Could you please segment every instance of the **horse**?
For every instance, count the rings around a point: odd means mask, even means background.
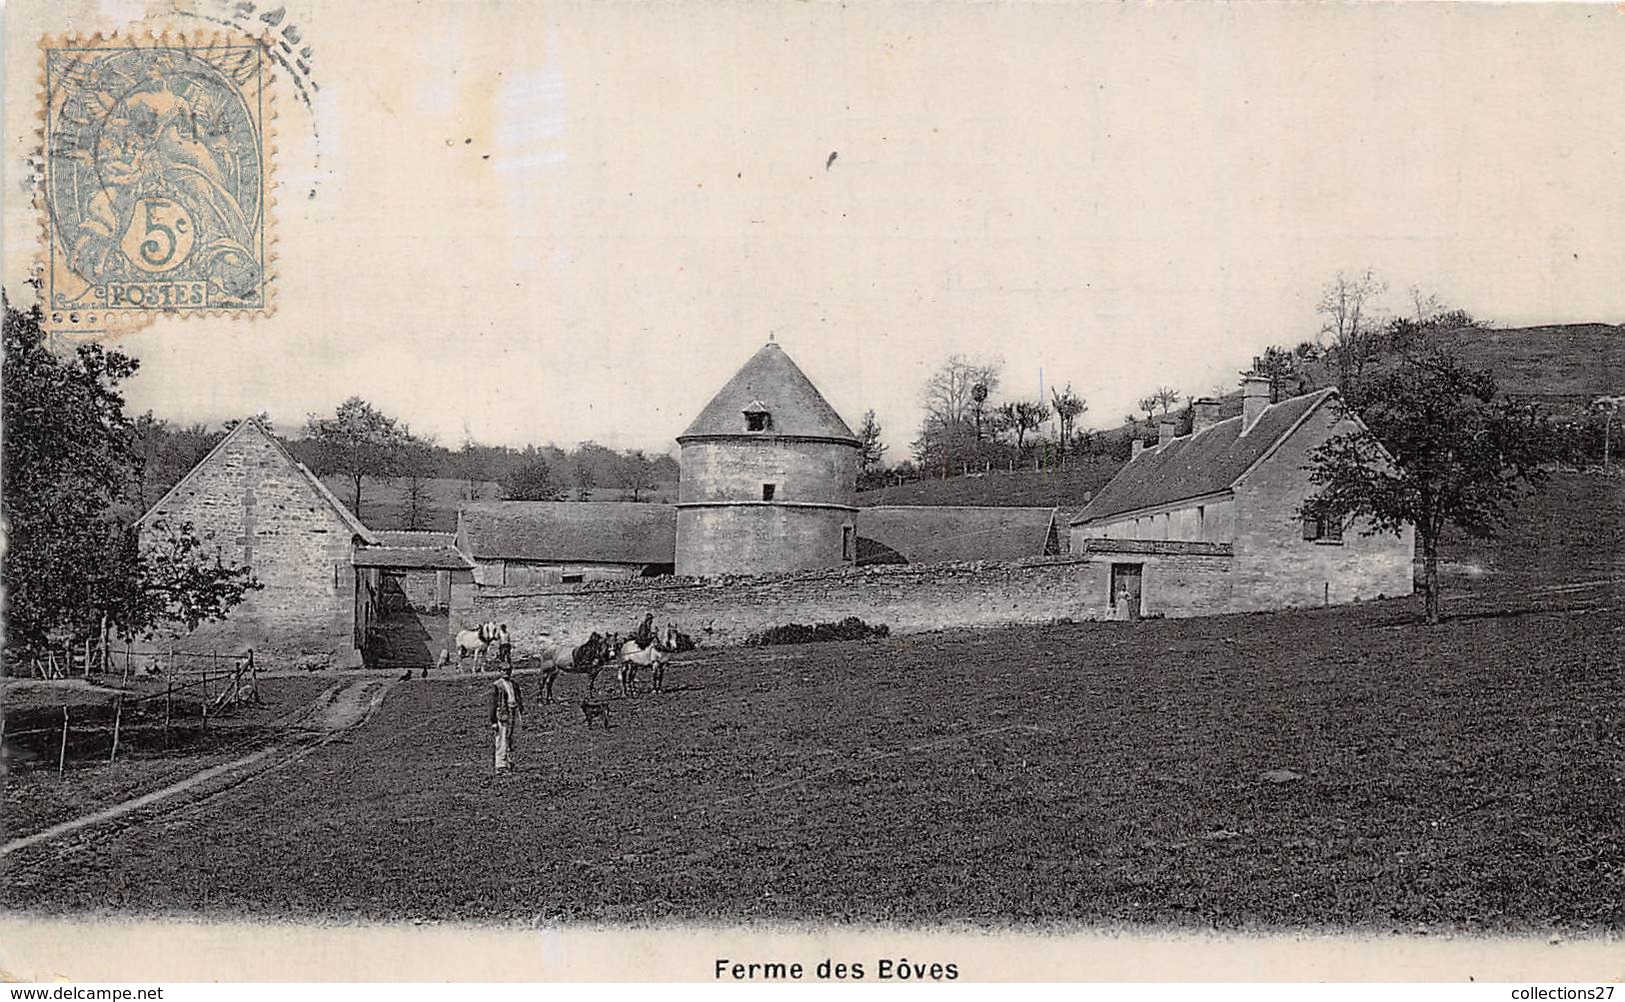
[[[457,662],[460,670],[464,660],[472,653],[475,659],[475,671],[482,666],[486,651],[490,644],[498,640],[501,632],[498,624],[494,622],[481,623],[477,630],[462,630],[456,635],[455,642],[458,652]]]
[[[677,649],[680,635],[674,623],[657,632],[655,641],[646,648],[640,648],[635,640],[630,640],[620,647],[620,659],[619,680],[624,696],[630,696],[638,667],[652,667],[653,692],[662,691],[665,664]]]
[[[541,661],[543,669],[542,692],[542,702],[552,702],[552,689],[557,676],[561,671],[574,674],[587,674],[589,679],[589,697],[593,692],[597,675],[608,663],[612,650],[609,637],[594,631],[584,642],[576,644],[566,641],[544,643],[541,652]]]

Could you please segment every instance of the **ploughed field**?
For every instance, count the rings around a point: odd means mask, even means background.
[[[64,852],[45,844],[4,857],[4,906],[28,910],[440,921],[846,920],[911,923],[1172,925],[1199,928],[1360,927],[1374,931],[1533,931],[1577,935],[1625,928],[1625,623],[1618,583],[1619,482],[1580,477],[1522,518],[1575,516],[1531,544],[1605,546],[1603,558],[1516,557],[1520,538],[1451,553],[1447,623],[1419,626],[1417,598],[1296,612],[1126,623],[1084,623],[683,655],[667,672],[668,693],[611,700],[611,730],[587,730],[579,705],[584,679],[561,676],[562,704],[531,706],[513,776],[493,777],[484,679],[400,680],[364,727],[220,796]],[[536,701],[538,676],[520,675],[527,700]]]

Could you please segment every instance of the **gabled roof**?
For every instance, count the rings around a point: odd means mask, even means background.
[[[1287,399],[1266,407],[1255,425],[1242,435],[1240,415],[1220,421],[1199,433],[1179,437],[1163,445],[1147,448],[1131,461],[1099,493],[1071,524],[1082,524],[1123,513],[1230,490],[1236,482],[1338,391],[1331,388]]]
[[[378,543],[378,537],[369,529],[303,464],[293,457],[268,429],[264,427],[256,417],[248,417],[239,422],[217,445],[142,516],[136,525],[145,526],[158,513],[166,509],[172,501],[195,480],[199,473],[207,467],[237,439],[252,433],[262,436],[271,446],[280,459],[304,479],[328,505],[352,533],[370,544]]]
[[[856,517],[858,564],[901,563],[940,563],[1007,560],[1045,555],[1051,539],[1056,509],[1023,507],[892,506],[877,506],[860,509]]]
[[[497,501],[493,502],[466,502],[459,507],[458,538],[463,551],[477,559],[501,559],[570,563],[669,564],[675,563],[676,506],[629,502]]]
[[[456,534],[439,532],[404,530],[379,530],[375,533],[380,545],[356,548],[351,560],[355,566],[400,569],[466,570],[473,568],[473,562],[456,548]]]
[[[769,342],[754,354],[711,400],[678,439],[723,436],[833,439],[858,445],[860,441],[814,385],[777,343]],[[771,416],[771,429],[758,432],[747,431],[743,415],[747,411],[765,409]]]

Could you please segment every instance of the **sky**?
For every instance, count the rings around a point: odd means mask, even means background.
[[[1090,402],[1084,425],[1113,426],[1155,385],[1198,395],[1229,384],[1263,346],[1313,338],[1320,289],[1338,273],[1373,268],[1390,283],[1389,309],[1405,310],[1411,284],[1500,325],[1625,320],[1625,157],[1625,16],[1610,5],[1186,5],[761,2],[604,3],[432,2],[412,4],[285,4],[311,50],[308,107],[285,76],[277,82],[274,315],[161,320],[119,342],[143,362],[126,391],[132,409],[208,423],[262,410],[287,427],[358,394],[446,445],[598,442],[662,451],[739,365],[773,334],[853,427],[873,407],[896,460],[918,430],[920,385],[951,353],[1004,360],[1003,398],[1068,382]],[[6,292],[22,300],[40,226],[25,192],[39,32],[134,19],[141,3],[12,3],[6,8]],[[193,27],[231,7],[222,0],[191,0]]]

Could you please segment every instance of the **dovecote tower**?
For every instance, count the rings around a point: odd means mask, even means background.
[[[679,438],[681,464],[676,533],[675,571],[678,575],[771,574],[852,563],[855,558],[855,495],[860,441],[781,346],[770,341],[754,354],[722,388]]]

